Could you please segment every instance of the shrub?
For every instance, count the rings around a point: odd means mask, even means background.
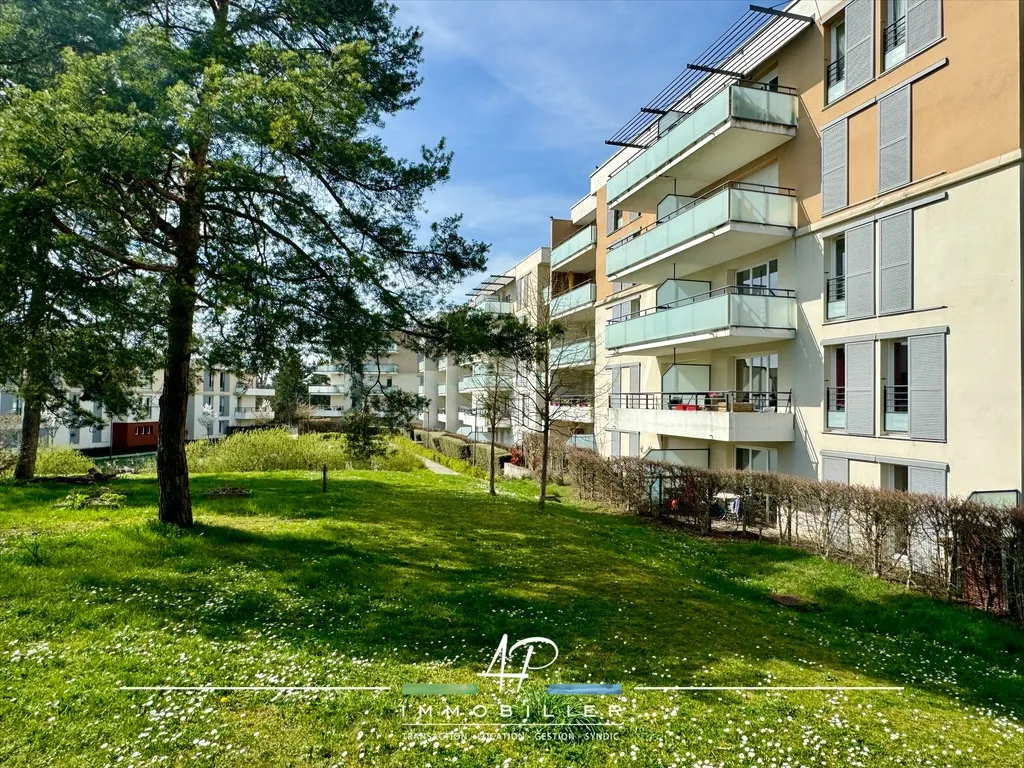
[[[445,434],[437,436],[431,435],[430,440],[431,444],[430,447],[437,452],[447,457],[464,461],[470,461],[470,444],[463,439]]]
[[[294,437],[286,429],[269,429],[235,434],[215,444],[193,443],[186,447],[190,470],[196,472],[258,472],[282,470],[315,470],[326,464],[329,470],[346,469],[349,459],[343,440],[333,436],[318,434],[307,434]]]
[[[399,448],[372,458],[371,463],[373,469],[384,471],[411,472],[424,469],[423,464],[416,455],[407,450]]]
[[[50,448],[40,449],[37,455],[35,474],[39,476],[78,475],[87,473],[90,469],[96,469],[96,464],[88,457],[76,450],[66,447],[61,448]]]
[[[339,433],[341,430],[341,418],[311,418],[302,420],[298,422],[298,433],[301,435],[309,433]]]
[[[473,443],[469,445],[470,457],[472,464],[486,472],[489,472],[490,457],[490,443]],[[502,464],[511,459],[510,454],[506,452],[504,446],[499,445],[495,445],[494,468],[496,473],[500,473]]]

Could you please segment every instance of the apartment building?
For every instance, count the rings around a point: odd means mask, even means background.
[[[618,149],[590,178],[590,190],[565,219],[552,221],[552,316],[566,318],[580,344],[593,339],[594,446],[605,455],[639,455],[698,466],[761,469],[877,486],[956,494],[1022,487],[1020,3],[935,0],[795,0],[783,9],[752,9],[666,87],[650,82],[648,91],[660,94],[608,141]]]
[[[452,358],[423,363],[434,367],[433,385],[423,393],[437,403],[435,421],[426,424],[481,441],[490,441],[490,428],[482,401],[496,385],[509,393],[511,404],[508,417],[497,422],[496,440],[503,444],[511,444],[521,439],[524,432],[536,426],[538,409],[535,387],[530,387],[526,370],[520,370],[511,360],[497,360],[480,357],[460,362]],[[548,292],[550,276],[550,248],[540,247],[502,274],[490,276],[472,290],[469,303],[481,310],[498,314],[513,314],[526,322],[545,322],[548,312]]]
[[[362,367],[363,386],[379,391],[400,390],[423,393],[418,353],[392,342],[378,358],[368,359]],[[353,382],[345,366],[334,363],[325,363],[315,367],[313,379],[308,388],[311,404],[314,408],[313,415],[319,418],[335,418],[353,406]]]

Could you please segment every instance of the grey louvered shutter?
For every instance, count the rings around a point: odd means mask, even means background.
[[[912,439],[946,441],[945,348],[945,333],[915,336],[909,337],[909,432]]]
[[[821,184],[822,206],[822,214],[830,213],[848,206],[848,177],[847,173],[848,157],[848,121],[844,119],[822,130],[822,179]]]
[[[908,469],[908,491],[915,493],[932,494],[945,497],[947,493],[947,482],[946,471],[941,469],[915,466],[911,465]]]
[[[608,208],[606,215],[606,235],[611,235],[616,230],[615,221],[615,210],[612,208]]]
[[[910,311],[913,307],[912,273],[913,235],[913,211],[908,211],[879,220],[879,314],[885,314]]]
[[[873,435],[875,430],[874,365],[875,341],[863,341],[845,344],[846,375],[845,396],[846,420],[846,432],[850,434],[865,435]]]
[[[914,55],[942,37],[942,11],[941,0],[909,0],[906,15],[906,24],[907,56]]]
[[[879,192],[884,192],[909,183],[911,179],[911,87],[908,85],[879,100],[878,114],[879,122]]]
[[[823,456],[821,460],[823,481],[834,482],[849,484],[849,460],[845,458],[830,456]]]
[[[874,76],[874,0],[851,0],[846,7],[845,14],[846,47],[845,64],[845,92],[847,93],[871,81]]]
[[[875,305],[874,301],[875,289],[874,268],[875,262],[874,223],[870,222],[847,230],[844,234],[846,253],[846,317],[850,319],[870,317],[875,314]]]

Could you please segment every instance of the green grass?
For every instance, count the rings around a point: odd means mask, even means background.
[[[121,477],[108,487],[127,496],[125,508],[57,509],[68,487],[0,484],[0,765],[458,766],[1016,766],[1024,764],[1024,633],[978,612],[936,602],[797,551],[757,544],[704,541],[632,519],[556,505],[538,515],[528,483],[505,484],[495,499],[476,478],[368,471],[332,473],[326,495],[315,472],[194,476],[196,529],[182,533],[154,524],[156,489],[152,477]],[[401,683],[479,683],[478,696],[448,698],[450,706],[489,706],[488,722],[497,721],[499,703],[515,706],[513,722],[538,723],[565,699],[544,694],[545,683],[622,682],[624,697],[573,698],[574,712],[557,711],[552,729],[519,725],[503,731],[524,741],[495,740],[493,728],[470,728],[468,741],[445,738],[448,729],[405,727],[419,704],[436,703],[431,721],[444,720],[439,699],[402,698]],[[531,635],[552,638],[561,652],[553,666],[532,673],[520,695],[498,691],[496,681],[479,677],[506,632],[511,642]],[[903,693],[829,692],[637,692],[643,685],[906,685]],[[124,685],[390,686],[383,693],[129,692]],[[776,590],[817,599],[820,611],[795,613],[765,599]],[[203,491],[224,483],[252,488],[250,497],[203,499]],[[618,741],[536,741],[605,731],[619,735]],[[611,718],[623,727],[601,730],[610,703],[623,708]],[[593,716],[578,711],[585,703],[598,707]]]

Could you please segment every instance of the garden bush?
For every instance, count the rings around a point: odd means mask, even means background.
[[[372,457],[371,464],[373,469],[384,471],[411,472],[424,469],[422,461],[409,450],[400,447],[392,450],[381,456]]]
[[[35,474],[41,476],[80,475],[97,468],[93,460],[80,452],[69,447],[43,448],[39,450],[37,456]]]
[[[349,459],[344,440],[335,436],[319,434],[307,434],[296,437],[284,429],[268,429],[235,434],[214,444],[195,441],[186,447],[190,470],[194,472],[257,472],[281,470],[315,470],[326,464],[329,470],[347,469]]]
[[[490,443],[473,443],[469,445],[471,463],[486,472],[489,472],[490,466]],[[503,445],[495,445],[494,467],[495,473],[500,473],[502,464],[512,458]]]

